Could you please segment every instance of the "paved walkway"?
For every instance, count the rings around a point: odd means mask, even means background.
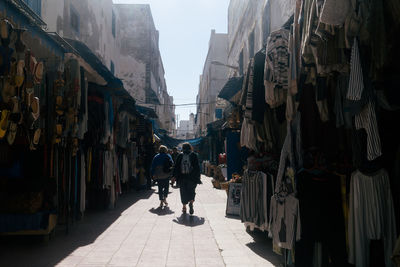
[[[153,267],[162,266],[205,266],[278,266],[281,259],[271,251],[271,241],[266,237],[266,233],[247,233],[243,225],[238,218],[229,218],[225,216],[226,195],[225,191],[213,189],[210,178],[202,176],[203,185],[198,186],[194,216],[182,215],[179,193],[179,189],[173,189],[168,199],[170,208],[164,209],[157,208],[159,203],[157,195],[152,192],[144,192],[128,194],[121,198],[116,209],[88,214],[82,221],[72,227],[70,234],[65,235],[62,229],[57,228],[56,237],[47,244],[40,242],[36,238],[16,237],[0,238],[0,266],[15,267],[24,266],[34,267],[61,266],[149,266]]]

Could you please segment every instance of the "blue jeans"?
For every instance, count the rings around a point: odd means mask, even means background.
[[[157,182],[158,186],[159,200],[164,200],[168,197],[169,189],[169,179],[167,178],[165,179],[158,179]]]

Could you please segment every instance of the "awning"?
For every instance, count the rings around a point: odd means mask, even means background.
[[[211,132],[214,132],[219,130],[222,129],[222,125],[226,122],[225,121],[224,119],[220,119],[220,120],[215,121],[208,124],[207,125],[207,130],[208,134],[211,134]]]
[[[153,109],[147,107],[136,105],[136,110],[140,113],[148,117],[149,118],[158,118],[157,114],[156,113]]]
[[[87,62],[90,66],[92,68],[107,82],[107,87],[116,88],[123,88],[123,84],[121,80],[115,77],[111,72],[91,50],[83,43],[79,41],[71,39],[66,38],[62,38],[65,40],[78,52],[79,56]]]
[[[241,90],[243,81],[243,76],[239,77],[233,77],[228,80],[218,95],[218,97],[222,98],[229,101],[235,94]]]

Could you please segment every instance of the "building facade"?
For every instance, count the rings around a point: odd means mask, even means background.
[[[112,0],[41,0],[41,16],[48,26],[48,31],[56,33],[62,37],[81,41],[87,45],[110,71],[123,81],[125,88],[136,101],[138,105],[142,105],[154,109],[158,117],[158,126],[172,133],[175,127],[173,100],[168,94],[163,63],[159,49],[159,34],[155,26],[149,5],[131,4],[113,4]]]
[[[224,100],[217,99],[217,95],[227,81],[229,68],[227,67],[228,35],[224,33],[217,33],[212,29],[209,44],[209,48],[203,69],[203,73],[200,77],[199,87],[197,101],[197,124],[196,128],[197,132],[196,135],[203,136],[207,134],[207,124],[221,118],[223,109],[225,104]]]
[[[179,139],[193,139],[195,136],[195,115],[192,113],[190,113],[189,118],[189,120],[183,120],[179,121],[179,127],[177,128],[177,132],[176,137]]]
[[[294,13],[295,0],[255,0],[251,1],[241,0],[231,0],[228,9],[228,65],[237,66],[239,70],[233,69],[229,69],[229,77],[243,75],[244,69],[247,65],[249,61],[265,44],[270,33],[280,28],[290,17]]]

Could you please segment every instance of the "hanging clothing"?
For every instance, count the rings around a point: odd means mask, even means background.
[[[276,188],[280,188],[282,183],[285,183],[284,176],[287,167],[290,166],[296,171],[303,166],[302,147],[300,122],[301,120],[301,115],[299,111],[293,120],[287,124],[287,133],[286,137],[281,153],[280,161],[279,162],[279,166],[276,183]]]
[[[111,187],[113,183],[114,175],[113,177],[114,162],[112,156],[112,152],[108,151],[105,151],[104,154],[104,159],[103,163],[104,169],[104,186],[107,187]]]
[[[351,53],[350,70],[350,75],[347,94],[347,99],[352,100],[360,100],[364,89],[364,83],[363,72],[361,64],[360,55],[357,38],[354,38],[354,41]]]
[[[244,117],[250,120],[252,119],[253,107],[253,100],[254,72],[254,60],[255,59],[251,58],[249,64],[248,84],[247,88],[245,106],[245,110]]]
[[[128,159],[125,153],[124,155],[123,153],[122,158],[122,170],[121,179],[122,183],[127,183],[129,179],[129,170]]]
[[[255,126],[253,123],[252,124],[248,118],[244,118],[241,129],[240,136],[240,144],[242,147],[246,147],[252,150],[257,151]]]
[[[393,204],[388,173],[385,169],[382,169],[372,175],[365,175],[359,171],[356,171],[352,174],[350,186],[350,211],[348,224],[349,238],[349,262],[353,264],[357,267],[364,267],[369,265],[369,246],[370,240],[378,240],[382,239],[384,243],[385,267],[392,267],[391,257],[396,240],[396,224]]]
[[[270,206],[270,200],[274,191],[274,180],[272,175],[257,171],[245,170],[242,179],[241,197],[240,206],[240,217],[242,222],[252,230],[257,228],[263,231],[268,229]]]
[[[367,154],[368,152],[367,158],[371,161],[377,158],[382,155],[380,138],[378,128],[376,114],[375,110],[375,106],[370,100],[368,103],[361,112],[361,113],[355,116],[355,125],[357,130],[361,129],[365,129],[367,134]]]
[[[351,9],[350,1],[348,0],[325,0],[324,3],[321,14],[320,15],[320,21],[326,24],[334,25],[338,26],[343,25]]]
[[[308,171],[304,170],[297,175],[297,189],[300,208],[302,229],[301,230],[301,240],[296,243],[296,267],[306,267],[313,266],[313,260],[317,260],[324,264],[316,266],[329,266],[329,259],[334,267],[342,267],[347,265],[347,261],[345,227],[345,223],[343,214],[340,178],[333,174],[317,170]],[[317,244],[325,253],[321,254],[319,249],[317,253],[314,249]]]
[[[287,249],[292,249],[295,241],[300,240],[301,234],[301,226],[300,217],[299,202],[297,198],[296,199],[292,193],[282,198],[276,195],[272,196],[271,201],[270,215],[269,232],[269,237],[273,238],[273,243],[277,244],[279,247]]]
[[[289,78],[290,80],[289,71],[289,31],[285,29],[281,29],[271,33],[270,37],[268,38],[266,50],[266,58],[264,74],[265,92],[265,101],[273,108],[279,106],[285,102],[287,91],[289,87]]]
[[[86,166],[84,153],[81,153],[80,160],[80,202],[80,212],[83,214],[85,210],[86,194]]]
[[[252,114],[251,119],[256,122],[263,123],[264,117],[264,112],[266,109],[267,105],[265,101],[265,93],[264,78],[265,58],[266,56],[264,52],[260,51],[254,57],[254,67],[253,88],[252,97],[253,95],[252,104]]]

